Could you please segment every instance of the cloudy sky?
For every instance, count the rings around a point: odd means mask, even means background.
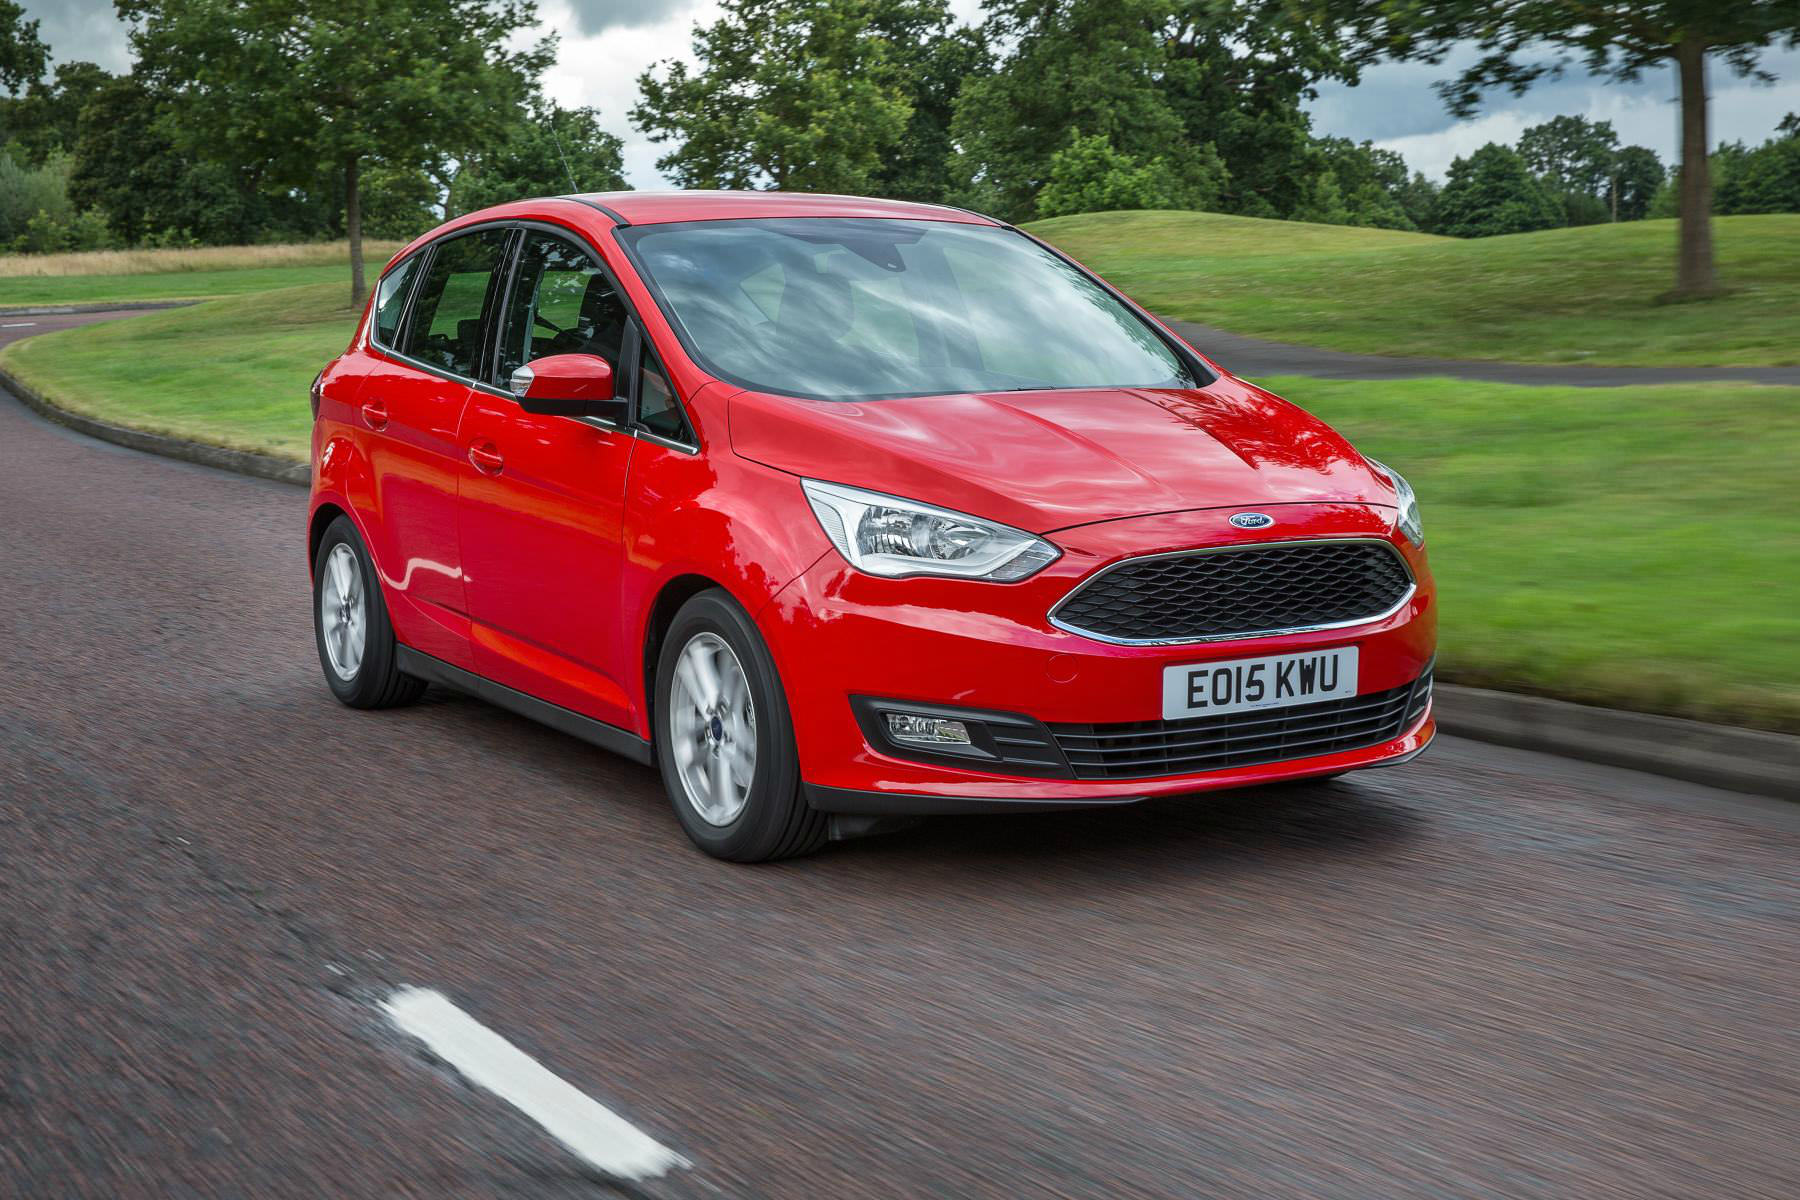
[[[1623,142],[1651,146],[1668,162],[1676,156],[1675,86],[1671,70],[1654,71],[1633,86],[1575,75],[1539,85],[1521,98],[1497,94],[1474,120],[1453,121],[1430,86],[1455,68],[1455,60],[1443,65],[1391,64],[1369,71],[1359,87],[1328,86],[1312,108],[1318,132],[1366,140],[1400,151],[1411,166],[1440,178],[1452,159],[1490,141],[1513,142],[1522,129],[1563,112],[1612,121]],[[718,0],[538,0],[543,30],[561,36],[559,61],[544,81],[547,93],[562,104],[596,106],[607,126],[625,140],[626,177],[637,187],[663,184],[654,162],[660,151],[630,127],[625,115],[635,97],[637,76],[650,64],[673,57],[688,57],[692,25],[715,18]],[[1712,116],[1717,140],[1761,142],[1785,113],[1800,110],[1800,50],[1768,54],[1764,64],[1782,81],[1773,86],[1756,85],[1714,66]],[[130,65],[123,28],[115,17],[111,0],[23,0],[28,16],[41,20],[41,32],[58,61],[85,59],[119,71]],[[981,0],[952,0],[952,6],[964,20],[977,17]]]

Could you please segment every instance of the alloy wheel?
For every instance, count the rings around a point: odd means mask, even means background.
[[[745,809],[754,780],[757,755],[756,716],[747,676],[730,644],[712,632],[696,633],[683,648],[676,663],[670,698],[671,747],[684,795],[694,812],[710,825],[721,827],[731,824]]]
[[[330,550],[318,596],[320,622],[325,649],[333,671],[345,682],[354,680],[362,664],[368,630],[367,609],[360,568],[355,553],[348,544],[340,542]]]

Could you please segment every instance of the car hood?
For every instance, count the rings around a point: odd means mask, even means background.
[[[741,392],[730,401],[730,435],[737,454],[779,470],[933,503],[1038,533],[1124,517],[1201,508],[1330,502],[1395,504],[1394,490],[1337,432],[1300,408],[1233,377],[1222,376],[1204,389],[1077,389],[835,402]]]

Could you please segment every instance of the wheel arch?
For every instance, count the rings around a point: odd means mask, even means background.
[[[692,572],[674,575],[664,582],[651,606],[645,625],[643,644],[642,679],[644,690],[644,718],[648,737],[653,744],[656,740],[656,670],[664,641],[677,613],[694,596],[706,591],[716,589],[724,592],[738,602],[730,587],[712,577]]]
[[[347,510],[332,501],[324,501],[316,506],[309,522],[307,563],[309,571],[316,565],[319,550],[327,529],[336,518],[341,516],[351,519]]]

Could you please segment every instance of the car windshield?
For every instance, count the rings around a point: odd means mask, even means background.
[[[1115,386],[1191,387],[1193,373],[1151,328],[1092,278],[1018,232],[1000,227],[933,221],[799,218],[706,221],[632,227],[620,231],[691,353],[716,375],[758,390],[830,399]]]

